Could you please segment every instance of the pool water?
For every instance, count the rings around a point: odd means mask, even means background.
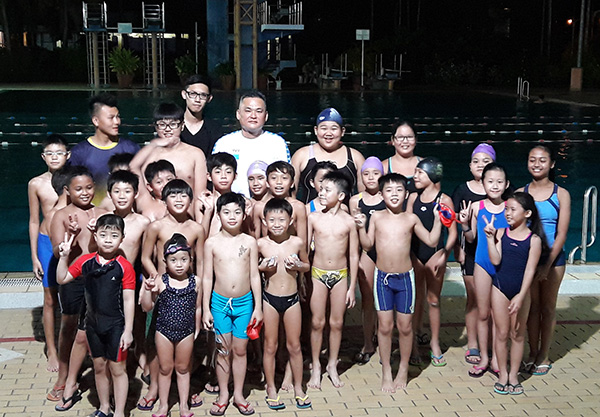
[[[374,155],[383,159],[393,154],[393,148],[387,144],[393,123],[401,117],[415,120],[419,136],[416,153],[421,156],[437,156],[444,165],[443,192],[450,194],[459,183],[469,179],[468,163],[472,149],[479,141],[491,141],[496,149],[498,161],[506,167],[512,184],[519,188],[530,180],[526,165],[527,154],[533,143],[543,139],[559,151],[556,167],[556,182],[570,191],[572,198],[572,218],[565,250],[569,250],[580,243],[583,193],[587,187],[598,184],[599,172],[597,162],[600,156],[600,108],[551,103],[538,104],[517,102],[512,98],[480,93],[432,92],[371,92],[363,94],[334,92],[276,92],[268,94],[269,119],[265,129],[283,134],[293,151],[315,139],[312,133],[315,117],[323,108],[335,106],[345,118],[347,132],[343,140],[367,156]],[[41,147],[36,145],[50,132],[61,133],[73,144],[93,133],[87,112],[87,101],[93,93],[86,91],[2,91],[0,95],[0,176],[0,205],[3,215],[0,224],[0,271],[31,271],[28,232],[27,181],[45,170],[45,165],[40,157]],[[151,140],[153,133],[151,115],[155,105],[163,100],[182,101],[177,91],[129,91],[117,93],[122,120],[121,134],[140,143]],[[217,92],[207,111],[207,116],[221,121],[226,132],[238,129],[235,112],[239,95]],[[587,262],[600,261],[600,243],[588,249]]]

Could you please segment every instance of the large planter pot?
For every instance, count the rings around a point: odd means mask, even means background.
[[[221,75],[220,78],[221,83],[223,90],[228,91],[230,91],[234,90],[235,86],[235,76],[233,75]]]
[[[118,87],[121,88],[131,88],[134,76],[134,74],[121,74],[117,73]]]

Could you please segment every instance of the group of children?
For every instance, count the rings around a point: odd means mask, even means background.
[[[295,198],[296,168],[285,161],[252,163],[246,173],[251,199],[230,191],[238,169],[235,157],[221,151],[203,159],[195,147],[178,142],[183,115],[175,105],[160,104],[155,115],[157,138],[134,156],[114,155],[107,184],[108,196],[98,207],[94,206],[94,179],[86,168],[66,165],[69,155],[66,142],[58,135],[50,135],[41,154],[49,169],[28,184],[32,220],[43,214],[43,223],[30,222],[34,274],[44,280],[44,321],[50,370],[59,370],[59,381],[48,395],[59,411],[69,410],[81,397],[76,378],[90,347],[100,404],[95,416],[110,416],[112,389],[114,416],[123,416],[129,384],[124,362],[132,342],[149,387],[137,408],[151,411],[159,401],[157,416],[168,415],[172,372],[176,372],[180,416],[191,416],[191,408],[202,405],[201,396],[190,393],[190,374],[194,364],[194,343],[202,329],[215,335],[209,347],[216,356],[208,364],[214,373],[206,388],[217,395],[209,414],[223,415],[231,402],[243,416],[256,412],[244,396],[248,338],[262,332],[264,347],[262,354],[267,407],[276,410],[285,408],[274,382],[279,341],[285,341],[289,359],[282,388],[293,393],[297,409],[308,409],[312,404],[303,386],[302,304],[307,297],[310,308],[311,375],[306,387],[319,390],[323,378],[320,358],[326,326],[328,331],[326,372],[335,388],[344,386],[337,369],[345,311],[355,305],[357,285],[361,292],[365,344],[354,360],[367,364],[378,345],[384,393],[407,388],[409,364],[420,364],[419,345],[429,344],[431,365],[446,366],[440,341],[440,297],[447,260],[452,249],[463,266],[467,291],[468,362],[475,365],[468,373],[475,378],[497,368],[498,380],[493,389],[500,394],[522,394],[517,374],[520,368],[539,375],[551,368],[548,357],[554,317],[548,319],[546,280],[557,289],[565,269],[561,252],[569,219],[568,192],[548,180],[553,163],[549,150],[539,145],[530,152],[529,165],[534,182],[507,198],[508,181],[491,145],[481,144],[473,152],[470,165],[473,179],[455,191],[454,199],[441,192],[442,165],[439,159],[414,157],[416,135],[410,123],[398,124],[391,139],[397,154],[384,163],[374,156],[360,162],[354,179],[330,161],[315,161],[305,182],[317,195],[305,204]],[[58,350],[54,343],[54,308],[57,282],[60,286],[61,326]],[[392,375],[391,357],[394,320],[399,333],[400,361],[396,377]],[[488,325],[491,310],[495,329],[492,359],[488,354]],[[522,368],[524,337],[529,327],[530,362]],[[421,330],[425,299],[428,306],[431,338]],[[341,124],[341,118],[330,110],[316,123]],[[507,364],[507,338],[513,340],[509,368]],[[286,338],[279,336],[282,321]],[[461,240],[456,224],[461,223]]]

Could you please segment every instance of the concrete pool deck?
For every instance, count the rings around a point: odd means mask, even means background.
[[[410,368],[408,390],[386,395],[379,390],[381,368],[376,354],[367,365],[357,366],[351,359],[361,346],[360,307],[347,312],[339,366],[344,387],[335,389],[325,375],[321,390],[307,390],[314,407],[310,410],[297,410],[291,393],[279,392],[287,408],[276,413],[267,408],[264,400],[265,394],[260,374],[249,372],[245,389],[258,416],[396,416],[400,415],[421,416],[588,416],[600,414],[600,365],[600,264],[568,266],[558,299],[556,336],[551,351],[552,369],[546,377],[524,375],[525,394],[520,396],[501,396],[491,392],[495,380],[489,373],[478,379],[470,378],[467,373],[469,366],[465,363],[464,298],[461,294],[461,279],[457,266],[451,265],[446,279],[442,308],[441,342],[448,365],[441,368],[432,367],[426,360],[422,366]],[[41,316],[41,285],[32,282],[31,273],[1,273],[0,281],[0,417],[18,416],[85,416],[94,411],[97,401],[91,370],[87,369],[82,377],[83,399],[68,412],[61,414],[54,411],[54,404],[44,398],[56,375],[46,371]],[[139,377],[141,372],[132,370],[128,406],[130,416],[150,416],[151,412],[142,412],[134,408],[137,400],[146,390]],[[216,397],[203,393],[205,405],[193,410],[196,416],[208,415],[209,405]],[[192,380],[193,386],[203,386],[202,376],[195,375]],[[237,410],[230,405],[225,415],[238,415]],[[171,411],[176,416],[178,408],[176,403]],[[419,352],[426,358],[428,349]],[[393,361],[396,369],[399,360]],[[308,369],[304,379],[308,381]]]

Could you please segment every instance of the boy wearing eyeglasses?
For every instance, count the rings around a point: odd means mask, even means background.
[[[174,103],[165,102],[159,104],[154,111],[154,123],[157,137],[139,152],[130,163],[131,170],[141,178],[147,165],[158,160],[165,160],[170,162],[176,167],[177,177],[189,184],[196,195],[206,189],[206,160],[203,152],[197,148],[182,142],[180,136],[183,128],[184,112],[182,108]],[[146,187],[140,187],[140,193],[146,193]]]
[[[32,263],[34,276],[44,284],[43,325],[47,348],[47,370],[51,372],[58,372],[58,358],[54,335],[54,310],[57,304],[57,287],[55,271],[50,271],[52,256],[52,245],[48,233],[43,233],[40,227],[40,211],[43,218],[47,218],[59,201],[59,196],[52,186],[51,182],[53,174],[65,165],[70,155],[66,140],[61,135],[51,134],[44,142],[41,156],[47,166],[47,171],[31,179],[28,184],[29,213],[29,233]]]
[[[184,127],[181,133],[181,140],[202,150],[207,158],[210,154],[217,140],[224,135],[221,125],[216,122],[205,118],[204,111],[207,105],[212,101],[213,97],[211,93],[211,82],[205,77],[197,74],[191,76],[187,79],[181,92],[181,96],[185,100],[186,108],[184,115]]]

